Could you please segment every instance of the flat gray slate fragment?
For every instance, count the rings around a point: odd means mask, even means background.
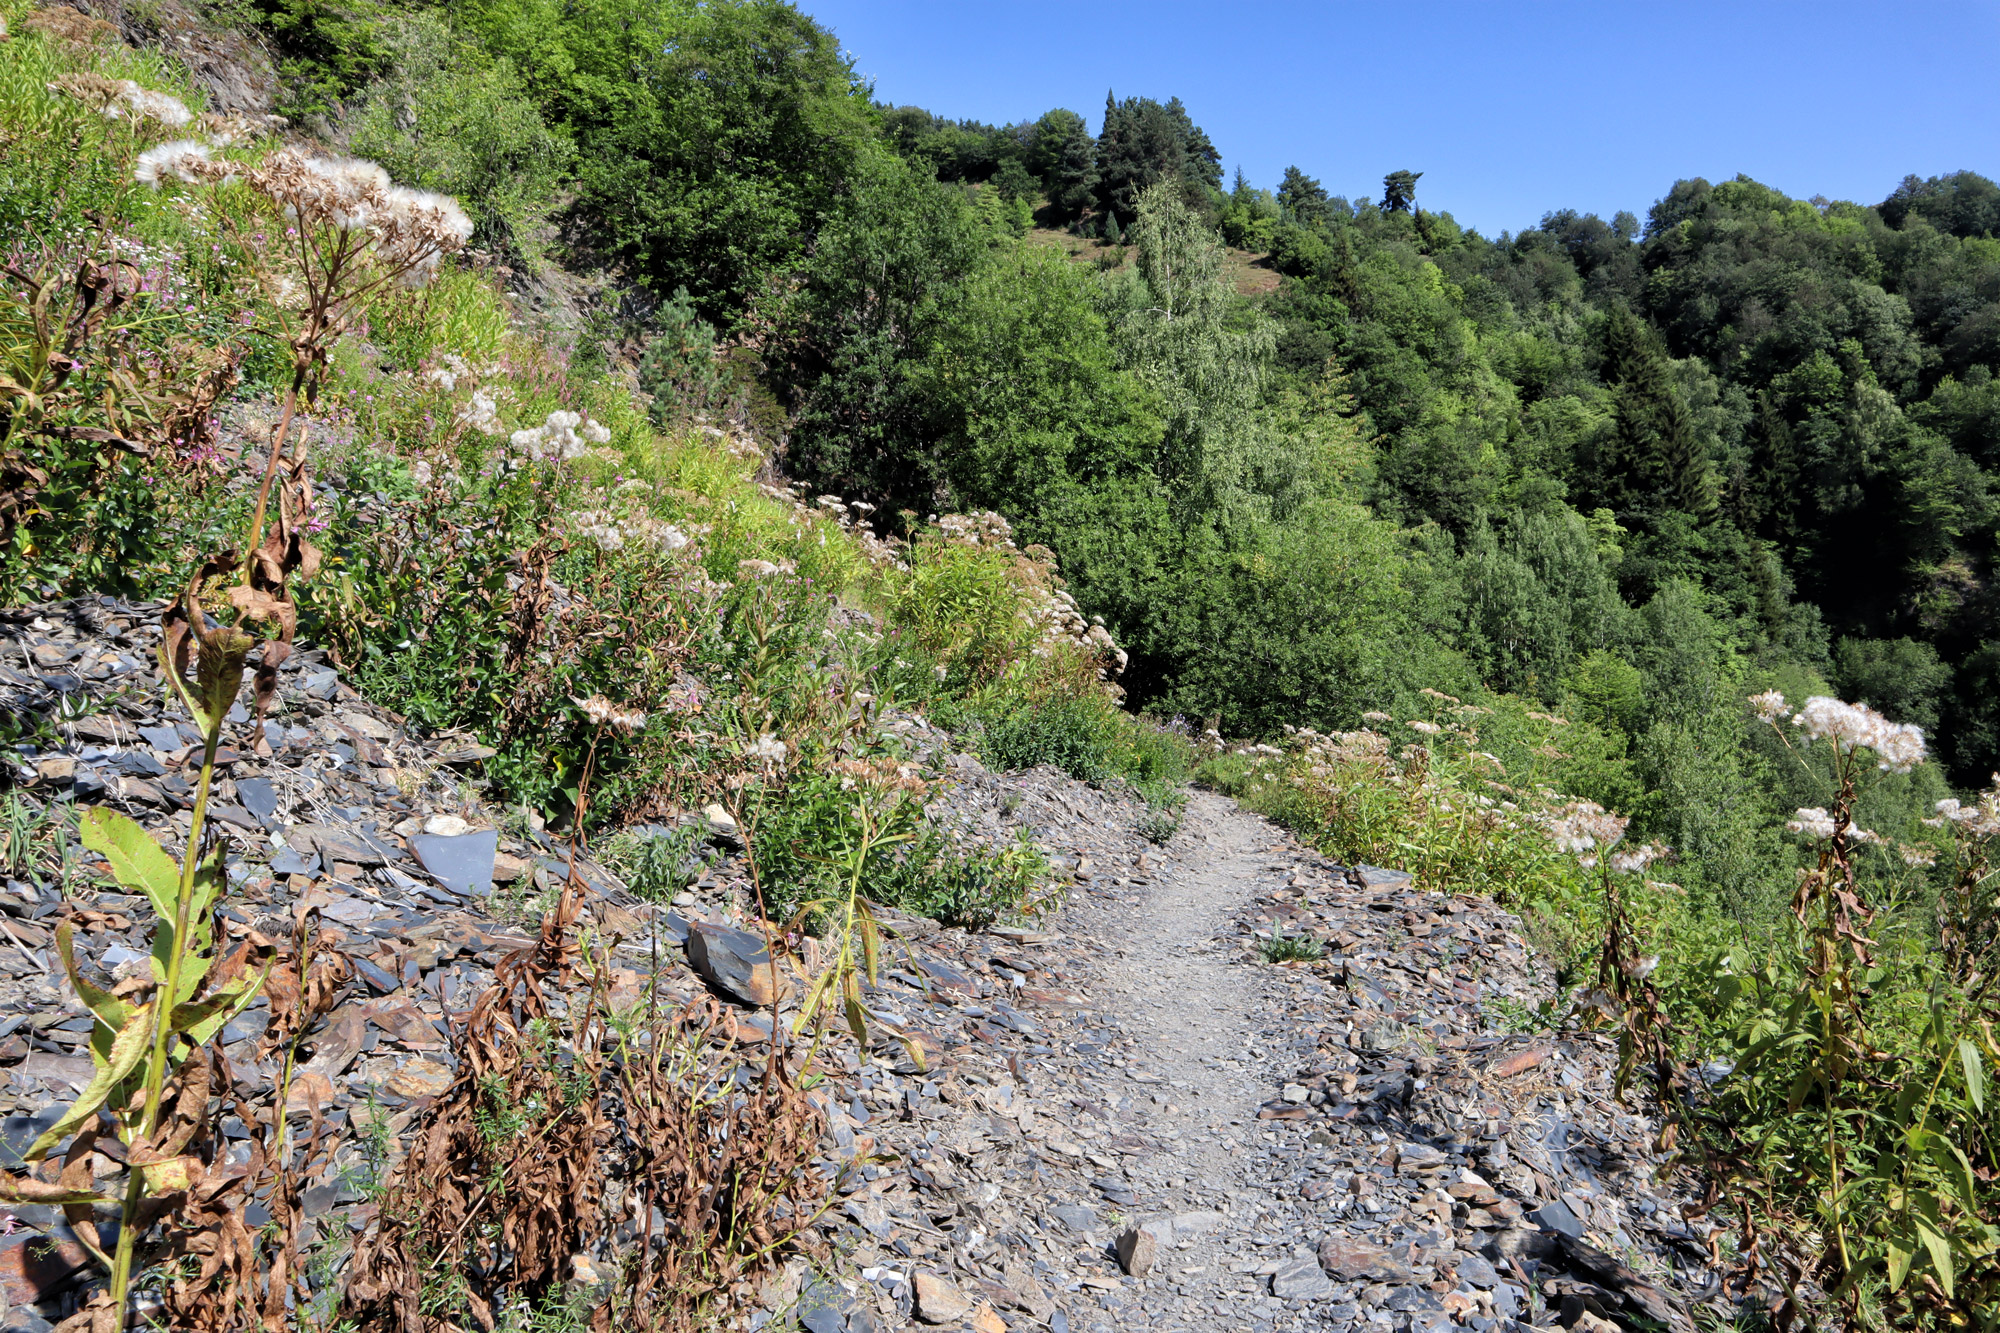
[[[277,875],[312,875],[321,868],[321,860],[317,855],[306,853],[287,847],[273,856],[270,864],[272,872]]]
[[[238,778],[235,783],[238,799],[244,808],[259,819],[267,821],[275,817],[278,806],[278,799],[272,782],[266,778]]]
[[[177,729],[171,725],[147,726],[138,728],[140,736],[155,750],[170,751],[178,749],[184,744]]]
[[[1299,1259],[1287,1263],[1271,1277],[1271,1290],[1273,1295],[1284,1300],[1330,1296],[1333,1291],[1333,1283],[1317,1261],[1312,1259]]]
[[[1565,1204],[1558,1200],[1549,1202],[1527,1214],[1530,1220],[1545,1228],[1574,1240],[1580,1240],[1584,1232],[1583,1224]]]
[[[469,895],[484,895],[490,893],[498,846],[498,831],[490,829],[458,835],[414,835],[409,840],[410,848],[425,869],[447,887],[458,893]]]
[[[381,866],[387,863],[386,854],[381,848],[355,830],[324,825],[297,825],[285,832],[287,844],[296,846],[300,841],[310,844],[325,863],[342,862],[365,867]]]
[[[1052,1210],[1054,1216],[1073,1232],[1084,1234],[1097,1229],[1099,1225],[1099,1220],[1094,1209],[1080,1205],[1061,1205]]]

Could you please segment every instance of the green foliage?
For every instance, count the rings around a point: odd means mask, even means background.
[[[1219,194],[1221,181],[1220,155],[1206,134],[1194,123],[1177,96],[1162,104],[1149,98],[1128,98],[1120,102],[1107,92],[1103,123],[1097,142],[1096,171],[1096,203],[1108,222],[1121,233],[1139,214],[1141,197],[1161,185],[1177,196],[1204,203]]]
[[[388,10],[382,0],[206,0],[212,18],[222,23],[257,27],[272,44],[279,58],[280,92],[274,104],[278,113],[300,121],[332,121],[344,103],[382,69],[387,58],[378,21]]]
[[[1282,930],[1258,944],[1258,952],[1266,963],[1317,961],[1325,957],[1325,946],[1319,939],[1309,936],[1294,936],[1286,934]]]
[[[627,262],[658,293],[685,286],[703,317],[721,326],[732,324],[768,275],[808,252],[823,223],[849,189],[873,134],[867,99],[831,32],[781,0],[727,0],[695,6],[664,7],[636,0],[610,0],[574,7],[482,1],[453,10],[453,17],[519,70],[550,124],[564,128],[577,147],[577,209],[591,224],[593,245]]]
[[[717,357],[716,330],[698,315],[684,286],[660,305],[653,318],[657,331],[649,338],[638,368],[638,388],[654,398],[650,410],[656,424],[665,425],[676,419],[715,406],[722,389],[722,373]]]
[[[666,902],[695,883],[714,858],[708,850],[705,831],[700,825],[687,825],[672,829],[621,833],[613,836],[599,852],[600,858],[625,881],[626,886],[638,897],[656,903]]]
[[[476,222],[473,244],[516,257],[533,269],[542,261],[547,223],[559,205],[574,162],[571,143],[546,125],[509,59],[491,57],[479,45],[453,30],[441,14],[421,12],[393,15],[373,30],[387,71],[359,92],[345,121],[352,151],[381,164],[396,180],[457,197]]]
[[[962,848],[934,828],[926,827],[881,878],[870,883],[871,896],[884,905],[963,929],[982,930],[1004,920],[1018,920],[1038,907],[1037,896],[1049,883],[1050,865],[1024,829],[1016,842],[996,850],[978,847]]]
[[[1089,679],[1056,668],[1031,674],[1022,685],[972,710],[981,727],[978,739],[980,753],[989,766],[1012,771],[1048,764],[1081,781],[1102,781],[1114,774],[1122,723],[1121,716]]]

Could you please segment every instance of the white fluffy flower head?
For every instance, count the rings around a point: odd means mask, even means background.
[[[1831,740],[1845,753],[1861,747],[1875,751],[1880,769],[1905,774],[1925,760],[1926,752],[1923,731],[1913,724],[1896,724],[1864,704],[1851,704],[1825,696],[1813,696],[1791,719],[1809,741]]]

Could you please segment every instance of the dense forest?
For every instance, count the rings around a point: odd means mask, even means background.
[[[551,257],[616,275],[580,335],[577,356],[643,346],[640,381],[667,414],[736,400],[783,418],[790,475],[873,504],[884,530],[958,508],[994,508],[1055,554],[1077,601],[1131,652],[1123,683],[1133,706],[1247,735],[1346,727],[1427,687],[1569,711],[1578,722],[1562,785],[1626,811],[1683,852],[1683,877],[1729,903],[1784,893],[1769,845],[1795,794],[1773,777],[1742,700],[1763,687],[1834,691],[1924,727],[1951,782],[1976,785],[2000,763],[1993,483],[2000,451],[2000,186],[1972,172],[1896,183],[1879,203],[1793,199],[1749,179],[1668,181],[1644,219],[1551,209],[1537,224],[1490,238],[1422,206],[1422,173],[1386,162],[1380,199],[1332,197],[1303,164],[1270,189],[1223,177],[1223,155],[1180,99],[1109,94],[1094,123],[1069,108],[999,127],[876,102],[830,32],[790,5],[749,0],[670,11],[642,0],[480,3],[339,10],[301,0],[254,0],[287,61],[292,115],[331,126],[396,174],[466,199],[484,243],[528,273]]]

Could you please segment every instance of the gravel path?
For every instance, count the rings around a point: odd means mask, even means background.
[[[1277,1333],[1322,1329],[1373,1332],[1665,1327],[1692,1333],[1684,1309],[1703,1289],[1701,1237],[1647,1181],[1649,1124],[1609,1097],[1610,1043],[1597,1035],[1507,1032],[1495,1014],[1525,1011],[1549,989],[1507,912],[1488,901],[1429,892],[1400,872],[1336,866],[1222,796],[1192,792],[1178,832],[1162,847],[1140,838],[1138,804],[1049,773],[989,774],[961,760],[957,815],[980,837],[1030,827],[1074,879],[1060,913],[1003,939],[941,931],[924,942],[957,960],[979,1040],[956,1049],[901,1122],[836,1120],[836,1133],[910,1163],[908,1174],[876,1165],[848,1184],[848,1333],[908,1326],[1085,1333]],[[1257,946],[1276,932],[1321,942],[1320,960],[1272,966]],[[872,1108],[920,1075],[873,1072]]]
[[[1158,1173],[1159,1204],[1177,1215],[1221,1214],[1219,1225],[1201,1232],[1187,1250],[1177,1250],[1163,1265],[1185,1291],[1184,1310],[1191,1328],[1235,1328],[1212,1304],[1224,1292],[1222,1240],[1240,1228],[1222,1209],[1243,1190],[1245,1124],[1254,1123],[1262,1090],[1243,1067],[1259,997],[1253,971],[1232,958],[1226,943],[1234,918],[1252,901],[1252,887],[1271,859],[1272,828],[1224,798],[1202,792],[1193,796],[1174,845],[1184,864],[1178,872],[1155,877],[1136,902],[1114,913],[1129,939],[1106,987],[1119,997],[1114,1011],[1136,1049],[1146,1054],[1145,1071],[1164,1079],[1159,1127],[1176,1131],[1182,1151]],[[1108,1322],[1112,1328],[1151,1328],[1143,1310],[1134,1306]]]

